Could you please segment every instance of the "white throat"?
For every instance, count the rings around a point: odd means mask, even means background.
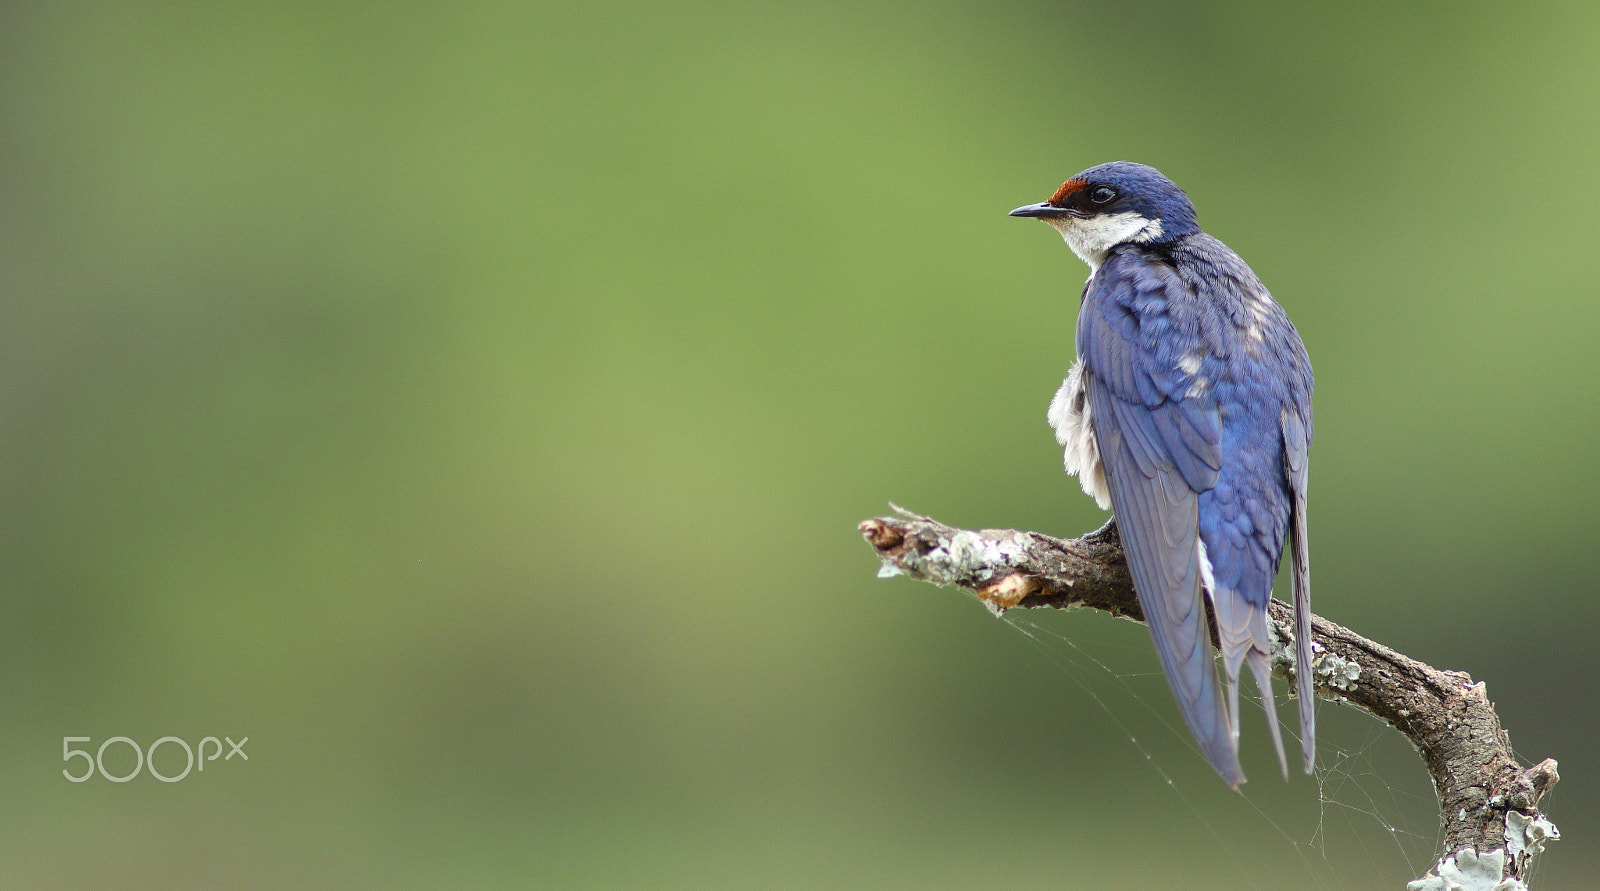
[[[1069,216],[1051,217],[1044,220],[1059,231],[1068,247],[1094,271],[1098,269],[1109,250],[1117,245],[1129,242],[1144,243],[1160,237],[1163,232],[1160,222],[1130,211],[1121,213],[1101,215],[1084,219]]]

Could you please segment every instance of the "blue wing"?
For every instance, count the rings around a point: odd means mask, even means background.
[[[1194,375],[1183,373],[1182,343],[1193,341],[1170,310],[1167,289],[1184,287],[1170,268],[1141,254],[1118,254],[1099,267],[1087,290],[1078,325],[1078,349],[1086,367],[1085,382],[1095,434],[1134,584],[1161,663],[1186,722],[1210,764],[1230,787],[1244,782],[1235,740],[1214,669],[1202,593],[1199,553],[1199,494],[1215,486],[1222,463],[1220,416],[1215,407],[1185,395],[1195,383]]]

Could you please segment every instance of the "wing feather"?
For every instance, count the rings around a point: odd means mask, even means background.
[[[1230,787],[1244,782],[1235,739],[1223,702],[1211,652],[1198,561],[1198,497],[1168,455],[1147,407],[1120,399],[1091,372],[1085,376],[1102,459],[1106,463],[1113,505],[1137,594],[1167,679],[1186,722],[1208,762]]]
[[[1313,687],[1312,646],[1307,508],[1308,456],[1310,441],[1309,425],[1296,410],[1284,412],[1283,423],[1286,468],[1292,494],[1291,519],[1289,529],[1292,585],[1295,613],[1296,657],[1296,678],[1304,768],[1307,773],[1313,772],[1315,756],[1315,699]]]

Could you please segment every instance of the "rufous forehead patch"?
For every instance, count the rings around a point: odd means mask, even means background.
[[[1048,203],[1056,205],[1062,205],[1066,198],[1076,192],[1080,191],[1088,185],[1087,181],[1082,179],[1071,179],[1062,184],[1052,197]]]

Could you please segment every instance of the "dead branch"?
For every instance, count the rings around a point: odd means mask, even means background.
[[[1445,843],[1438,861],[1426,876],[1408,884],[1408,891],[1444,891],[1453,888],[1517,891],[1526,887],[1522,879],[1544,842],[1560,836],[1538,808],[1541,795],[1558,781],[1557,762],[1550,758],[1528,769],[1518,765],[1483,683],[1474,683],[1467,674],[1433,668],[1320,617],[1313,617],[1316,691],[1320,697],[1354,705],[1386,721],[1411,741],[1423,759],[1438,796]],[[881,576],[904,575],[941,585],[969,588],[996,615],[1010,608],[1086,606],[1142,621],[1114,521],[1079,539],[1063,540],[1033,532],[958,529],[895,507],[900,517],[863,520],[858,529],[882,560]],[[1276,599],[1270,604],[1275,634],[1282,643],[1273,655],[1275,675],[1293,679],[1292,608]]]

